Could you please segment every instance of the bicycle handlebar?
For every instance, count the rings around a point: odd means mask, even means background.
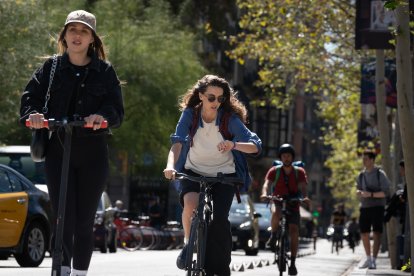
[[[224,174],[220,173],[217,174],[217,177],[194,176],[193,176],[182,173],[176,172],[175,175],[176,175],[176,179],[187,179],[192,181],[201,183],[203,182],[209,184],[218,183],[216,182],[233,186],[238,185],[243,185],[243,181],[239,178],[237,177],[233,177],[225,176]]]
[[[269,195],[263,198],[266,199],[269,201],[277,201],[282,202],[284,201],[293,203],[294,202],[303,202],[304,200],[305,199],[301,197],[289,198],[285,198],[278,196]]]
[[[66,120],[58,121],[54,119],[44,119],[43,122],[43,128],[54,127],[58,127],[66,125],[74,126],[78,127],[91,128],[93,128],[89,126],[86,126],[86,122],[82,120],[76,120],[72,121]],[[101,124],[100,128],[107,128],[108,126],[108,124],[106,120],[104,120]],[[27,118],[25,123],[26,127],[31,127],[31,124],[29,118],[28,120]],[[99,123],[93,123],[96,125]]]

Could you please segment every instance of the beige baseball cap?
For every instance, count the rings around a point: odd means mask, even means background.
[[[90,28],[95,32],[96,32],[96,19],[94,15],[93,14],[83,10],[75,10],[77,11],[72,11],[67,17],[65,24],[65,26],[70,23],[75,22],[82,23],[86,25]]]

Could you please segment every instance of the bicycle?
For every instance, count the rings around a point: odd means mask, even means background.
[[[289,210],[287,208],[287,204],[290,203],[302,202],[304,198],[284,198],[277,196],[267,196],[266,198],[268,201],[279,202],[283,205],[281,210],[282,216],[279,221],[279,225],[277,233],[277,238],[275,244],[275,263],[277,264],[279,271],[279,275],[282,276],[287,269],[287,264],[289,259],[289,255],[287,253],[289,250],[288,227],[287,222],[287,215],[289,214]]]
[[[176,172],[176,179],[188,179],[188,180],[200,183],[199,202],[197,208],[194,212],[191,223],[189,240],[187,246],[187,253],[185,270],[187,270],[187,276],[205,276],[206,274],[204,269],[207,237],[207,228],[211,220],[211,216],[213,212],[212,197],[211,191],[214,184],[219,183],[233,186],[242,184],[243,182],[240,178],[232,177],[228,177],[219,172],[216,177],[192,176],[186,174]],[[193,252],[197,253],[195,258]]]
[[[119,232],[119,243],[122,248],[128,251],[134,251],[139,249],[144,250],[152,249],[155,243],[155,238],[154,231],[156,230],[149,226],[148,222],[150,217],[142,216],[138,216],[138,221],[127,217],[118,217],[114,220]]]
[[[342,248],[343,239],[343,235],[344,227],[341,225],[335,225],[334,227],[333,225],[334,231],[332,236],[332,240],[331,253],[332,253],[336,252],[338,256],[339,254],[339,249]]]
[[[62,167],[61,178],[61,183],[59,195],[58,213],[56,217],[55,244],[52,259],[52,271],[51,275],[54,276],[60,275],[61,267],[63,256],[63,251],[62,247],[63,241],[64,217],[66,204],[67,184],[69,170],[70,154],[73,127],[78,127],[93,128],[86,126],[86,122],[77,116],[74,116],[74,120],[61,119],[61,121],[53,119],[43,119],[43,127],[52,130],[56,130],[60,128],[65,128],[65,135]],[[100,124],[100,128],[107,128],[107,121],[105,121]],[[30,119],[27,119],[25,123],[26,127],[31,127]]]

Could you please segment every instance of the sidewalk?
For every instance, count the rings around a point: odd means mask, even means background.
[[[359,266],[361,266],[365,260],[365,256],[361,255],[361,258],[359,263],[357,263],[355,267],[348,273],[344,274],[345,275],[350,276],[373,275],[389,276],[400,275],[408,276],[412,274],[411,273],[405,272],[398,270],[391,269],[391,267],[390,260],[388,256],[388,252],[384,252],[386,253],[379,253],[376,263],[377,265],[377,269],[359,269]]]

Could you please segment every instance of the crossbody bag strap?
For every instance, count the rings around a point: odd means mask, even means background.
[[[47,107],[49,99],[50,99],[50,91],[56,69],[57,65],[57,56],[55,53],[53,56],[53,61],[50,73],[48,88],[46,94],[45,99],[45,103],[43,108],[42,109],[43,114],[46,114],[48,111],[48,107]]]

